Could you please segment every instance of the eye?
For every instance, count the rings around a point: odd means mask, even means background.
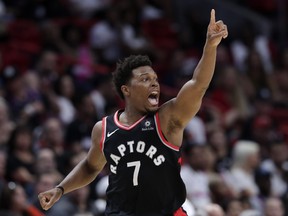
[[[147,77],[143,77],[141,80],[141,81],[146,82],[149,80]]]

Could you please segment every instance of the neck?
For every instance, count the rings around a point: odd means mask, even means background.
[[[123,124],[127,126],[129,126],[133,124],[137,121],[146,114],[144,113],[140,112],[133,108],[129,107],[126,106],[124,110],[120,115],[119,117],[119,121]]]

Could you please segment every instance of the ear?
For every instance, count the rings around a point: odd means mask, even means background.
[[[128,86],[126,85],[122,85],[121,88],[122,94],[123,92],[124,97],[126,97],[130,96],[130,90]]]

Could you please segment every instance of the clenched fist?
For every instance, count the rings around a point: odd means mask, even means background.
[[[57,187],[50,190],[43,192],[38,195],[38,198],[40,202],[41,206],[44,210],[47,210],[51,208],[61,197],[63,193],[63,192],[59,187],[58,189]]]

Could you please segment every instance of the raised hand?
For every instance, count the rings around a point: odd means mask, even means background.
[[[214,46],[218,46],[222,39],[223,38],[225,39],[228,35],[228,33],[227,26],[224,24],[222,20],[220,20],[216,22],[215,15],[215,10],[213,9],[212,8],[210,18],[210,22],[208,26],[207,33],[207,41],[210,45]]]
[[[38,197],[40,203],[42,208],[45,210],[47,210],[51,208],[61,197],[62,195],[62,191],[58,188],[54,188],[52,189],[47,191],[39,194]]]

